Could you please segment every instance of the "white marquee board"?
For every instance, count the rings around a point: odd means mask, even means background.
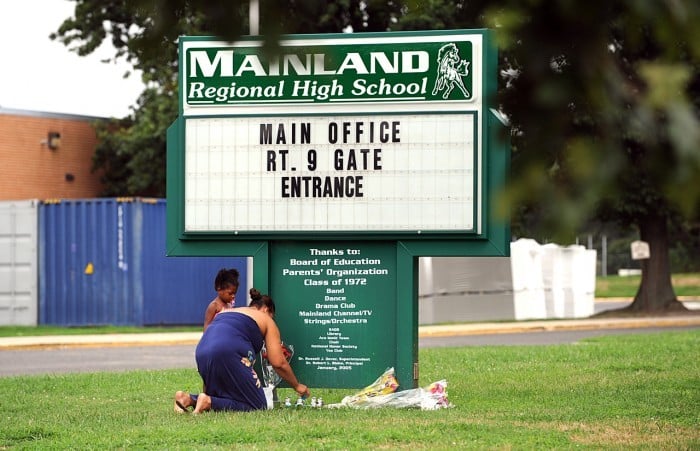
[[[184,234],[215,233],[246,234],[288,232],[317,232],[482,233],[483,188],[484,72],[484,35],[476,33],[388,35],[298,38],[282,41],[283,54],[273,63],[260,56],[258,40],[227,43],[197,38],[181,39],[181,114],[184,119],[183,220]]]
[[[474,228],[475,119],[473,114],[433,114],[427,115],[335,116],[193,119],[186,122],[185,201],[185,231],[263,231],[286,230],[312,231],[423,230],[470,230]],[[261,130],[272,130],[273,140],[280,133],[285,133],[287,144],[261,144]],[[296,135],[294,144],[290,144],[292,132]],[[349,128],[349,136],[343,137]]]

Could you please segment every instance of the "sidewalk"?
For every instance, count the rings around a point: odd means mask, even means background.
[[[580,330],[638,328],[653,327],[700,327],[700,315],[679,315],[638,318],[620,318],[543,320],[504,322],[490,322],[459,324],[419,326],[419,334],[420,338],[488,334]],[[199,341],[202,332],[107,334],[5,337],[0,337],[0,351],[10,349],[69,347],[139,346],[170,345],[178,344],[193,345]]]

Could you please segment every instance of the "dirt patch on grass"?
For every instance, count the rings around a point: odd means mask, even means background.
[[[700,274],[690,273],[692,274],[678,274],[672,275],[672,284],[676,287],[684,286],[685,287],[700,287]]]
[[[700,439],[700,431],[695,428],[678,426],[664,421],[629,421],[611,420],[604,423],[598,422],[527,422],[517,421],[510,424],[524,428],[545,431],[556,431],[565,433],[574,444],[599,448],[624,449],[628,448],[661,449],[691,449]],[[502,420],[490,419],[475,419],[469,423],[478,424],[498,425]]]
[[[657,421],[643,422],[625,422],[618,421],[604,424],[596,423],[568,423],[548,425],[569,434],[572,441],[579,444],[596,446],[647,447],[662,449],[681,449],[700,439],[700,432],[694,428],[684,427]]]

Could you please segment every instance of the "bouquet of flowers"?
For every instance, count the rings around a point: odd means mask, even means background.
[[[343,398],[340,403],[327,405],[332,408],[347,407],[366,409],[383,407],[406,408],[416,407],[422,410],[434,410],[453,406],[448,401],[446,380],[437,381],[423,388],[412,389],[398,392],[396,391],[399,385],[394,375],[394,368],[388,368],[375,382],[354,394]]]

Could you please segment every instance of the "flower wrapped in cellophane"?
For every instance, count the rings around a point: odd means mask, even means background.
[[[446,379],[434,382],[425,387],[397,392],[398,382],[394,375],[394,368],[388,368],[375,382],[356,393],[343,398],[340,403],[327,405],[331,408],[349,407],[363,409],[384,407],[405,408],[419,408],[423,410],[434,410],[451,406],[448,400]]]

